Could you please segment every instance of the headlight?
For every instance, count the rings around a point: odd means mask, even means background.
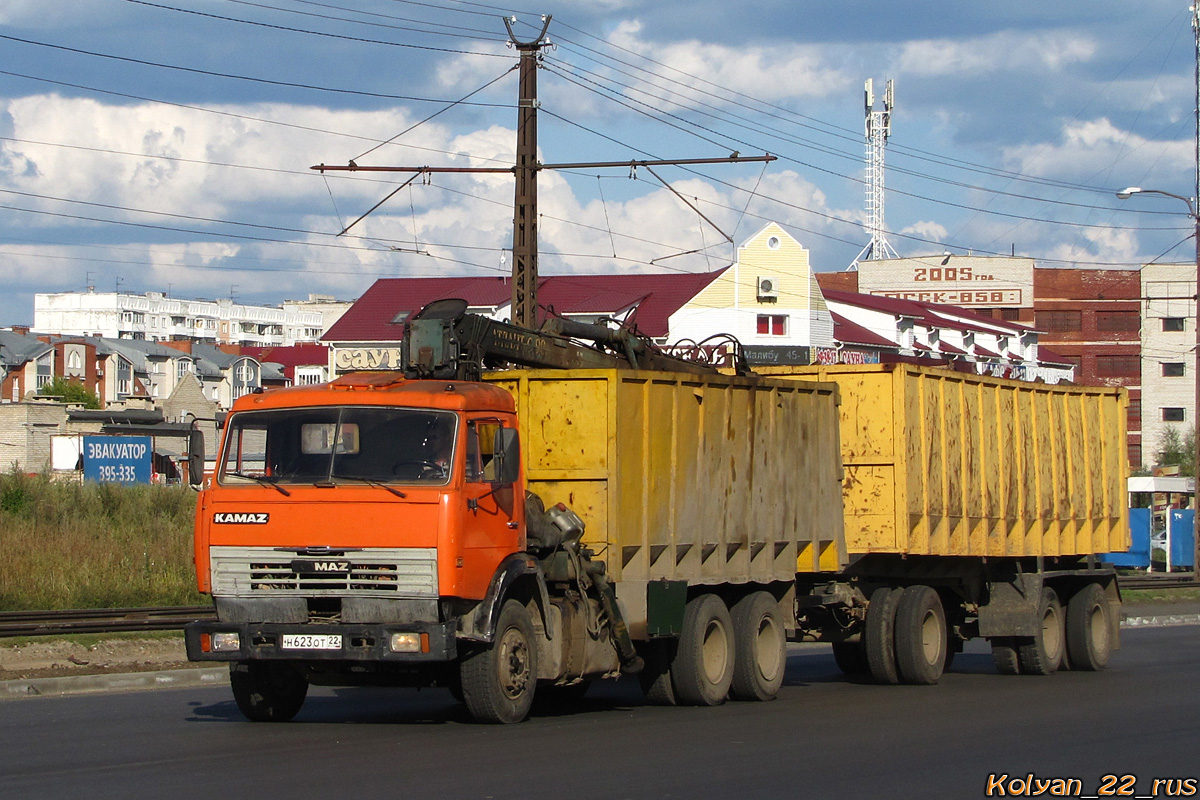
[[[394,652],[403,652],[408,653],[417,652],[421,652],[421,634],[416,632],[403,632],[401,633],[392,633],[390,639],[390,649]]]
[[[212,651],[217,652],[227,652],[240,650],[240,635],[236,632],[218,632],[211,635],[211,643]]]

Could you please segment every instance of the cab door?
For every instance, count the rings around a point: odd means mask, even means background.
[[[469,582],[490,581],[494,569],[506,556],[524,549],[524,496],[511,464],[508,469],[502,469],[503,454],[496,452],[497,442],[504,438],[497,434],[506,428],[504,421],[493,417],[468,419],[466,435],[464,495],[467,511],[463,534],[463,544],[469,561],[479,565],[478,574],[469,577]],[[516,450],[513,446],[509,459],[515,458]]]

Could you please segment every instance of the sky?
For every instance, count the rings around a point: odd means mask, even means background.
[[[33,293],[86,289],[275,304],[317,293],[352,301],[380,277],[511,274],[513,177],[504,173],[432,173],[401,187],[411,173],[315,171],[312,165],[508,167],[514,160],[519,75],[503,17],[520,40],[533,41],[551,16],[538,74],[538,158],[545,163],[777,156],[771,163],[546,170],[539,173],[539,268],[542,274],[707,271],[731,264],[737,246],[773,220],[807,247],[816,271],[845,269],[865,246],[864,80],[896,86],[886,158],[886,238],[900,256],[1016,253],[1047,267],[1133,267],[1149,261],[1190,261],[1192,222],[1183,201],[1151,194],[1120,200],[1114,193],[1127,185],[1195,195],[1195,41],[1185,0],[1014,0],[1004,3],[765,0],[555,0],[519,8],[453,0],[3,0],[0,17],[0,326],[33,323]]]

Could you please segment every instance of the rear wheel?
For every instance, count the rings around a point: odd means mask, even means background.
[[[643,669],[637,674],[648,703],[653,705],[674,706],[678,701],[672,683],[670,667],[677,647],[677,639],[661,639],[647,642],[638,647],[638,651],[644,661]]]
[[[477,721],[493,723],[513,723],[522,721],[529,713],[535,692],[537,671],[536,666],[537,647],[532,622],[527,608],[518,601],[511,599],[505,602],[497,620],[496,633],[491,646],[479,649],[464,656],[460,665],[460,674],[464,701],[470,713]]]
[[[1016,675],[1020,673],[1017,642],[1013,637],[994,637],[990,640],[992,651],[993,659],[999,674]]]
[[[777,601],[768,592],[760,591],[751,594],[736,603],[731,611],[735,645],[734,669],[731,690],[734,697],[743,700],[770,700],[775,698],[782,683],[786,664],[786,636]]]
[[[1083,588],[1068,601],[1066,621],[1066,639],[1072,670],[1096,671],[1104,669],[1107,665],[1112,645],[1110,634],[1110,606],[1102,588],[1098,584],[1092,583]]]
[[[728,694],[733,680],[735,656],[733,625],[729,611],[722,600],[714,594],[703,594],[688,602],[685,611],[683,627],[676,654],[671,666],[672,681],[677,699],[684,704],[712,706],[722,703]]]
[[[836,642],[832,644],[834,658],[837,665],[844,674],[850,677],[860,677],[869,673],[869,666],[864,645],[860,642],[854,641],[847,642]]]
[[[249,720],[257,722],[285,722],[291,720],[298,712],[305,701],[309,685],[307,679],[287,662],[251,661],[230,663],[230,683],[238,708]]]
[[[876,682],[886,684],[898,684],[900,679],[896,659],[894,632],[897,609],[903,590],[895,587],[881,587],[873,592],[870,598],[867,612],[864,644],[870,673]]]
[[[1018,657],[1021,674],[1048,675],[1056,672],[1061,664],[1065,643],[1065,632],[1062,608],[1054,589],[1044,586],[1040,606],[1041,626],[1038,635],[1030,639],[1022,639],[1018,648]]]
[[[906,683],[927,685],[937,683],[944,669],[948,645],[946,621],[941,601],[936,591],[929,586],[915,585],[904,589],[897,607],[895,622],[895,649],[897,666],[900,675]]]

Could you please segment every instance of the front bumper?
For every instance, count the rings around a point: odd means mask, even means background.
[[[379,662],[398,663],[435,663],[453,661],[457,655],[454,623],[417,623],[329,625],[204,621],[189,624],[184,629],[187,654],[190,661],[238,661],[272,659],[282,660]],[[336,634],[342,637],[342,648],[333,650],[281,647],[284,634]],[[422,646],[421,652],[394,652],[389,648],[392,633],[420,633]],[[209,647],[213,633],[239,633],[240,649],[216,652]]]

